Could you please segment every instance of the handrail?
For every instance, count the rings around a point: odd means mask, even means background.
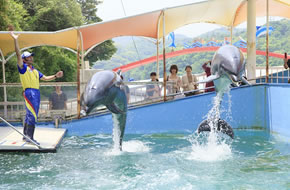
[[[29,140],[29,141],[40,149],[41,149],[43,148],[39,145],[37,143],[27,136],[19,131],[12,125],[4,119],[1,117],[0,118],[1,120],[14,130],[25,138]]]

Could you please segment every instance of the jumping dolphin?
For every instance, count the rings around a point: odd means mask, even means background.
[[[238,86],[237,82],[241,81],[249,85],[251,84],[245,79],[243,75],[245,70],[245,59],[243,53],[236,47],[232,45],[224,45],[217,50],[211,62],[211,76],[197,83],[204,83],[213,81],[215,85],[215,88],[217,93],[224,90],[228,85],[233,84],[236,86]]]
[[[84,91],[81,97],[81,113],[84,117],[89,113],[96,107],[102,105],[106,106],[111,113],[113,118],[114,130],[117,129],[117,134],[114,134],[113,135],[113,138],[119,140],[118,146],[121,151],[122,149],[122,142],[124,134],[126,122],[127,112],[127,106],[126,87],[123,82],[120,70],[116,73],[112,71],[105,70],[95,73],[92,77],[88,82]],[[114,135],[118,135],[116,138]]]
[[[218,49],[213,58],[211,62],[211,73],[212,75],[198,83],[204,83],[213,81],[214,83],[216,92],[219,97],[218,108],[219,109],[223,95],[227,90],[231,84],[238,86],[237,82],[242,81],[247,84],[250,85],[250,84],[243,76],[245,68],[245,60],[242,52],[236,47],[232,45],[224,45]],[[234,137],[233,131],[229,124],[225,121],[218,118],[216,122],[215,120],[216,125],[214,129],[222,132],[228,135],[232,138]],[[199,125],[198,129],[198,133],[204,131],[209,131],[212,129],[209,125],[209,121],[205,120]]]

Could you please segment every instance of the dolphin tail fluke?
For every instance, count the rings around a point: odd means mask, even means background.
[[[225,120],[219,119],[218,121],[218,125],[216,130],[221,132],[229,136],[233,139],[234,137],[234,132],[232,128]],[[208,120],[203,120],[205,121],[201,122],[198,128],[198,133],[203,132],[210,132],[211,130],[211,128],[209,124]]]
[[[205,79],[198,82],[196,83],[205,83],[213,81],[219,78],[221,76],[217,75],[212,75],[210,76]]]

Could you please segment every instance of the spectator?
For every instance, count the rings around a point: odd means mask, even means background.
[[[177,74],[178,73],[178,69],[177,65],[171,65],[170,69],[170,73],[172,73],[167,77],[167,81],[174,83],[171,85],[169,85],[169,94],[173,93],[174,94],[180,92],[181,82],[180,76],[179,78]]]
[[[151,99],[156,98],[160,96],[160,88],[158,84],[150,84],[146,86],[146,95],[148,99]],[[155,77],[157,76],[155,72],[151,72],[150,74],[151,82],[156,82],[160,81]]]
[[[203,70],[204,70],[207,76],[207,77],[211,76],[211,66],[210,68],[211,64],[211,61],[209,61],[205,63],[202,65]],[[205,93],[206,92],[211,92],[216,90],[213,88],[208,89],[206,88],[213,87],[214,87],[214,84],[212,80],[211,82],[207,82],[206,85]]]
[[[284,62],[284,68],[287,69],[289,68],[290,70],[290,59],[287,58],[287,53],[285,53]],[[288,79],[288,83],[290,83],[290,79]]]
[[[49,109],[52,110],[65,110],[67,109],[66,100],[67,102],[67,97],[65,93],[61,91],[61,86],[55,86],[55,92],[52,93],[49,98]]]
[[[286,69],[290,68],[290,59],[288,59],[286,58],[288,57],[284,58],[284,68]],[[286,55],[287,55],[287,54],[286,53]]]
[[[196,85],[197,80],[196,76],[192,74],[192,68],[189,64],[185,69],[186,73],[184,76],[182,76],[181,82],[182,80],[182,85],[183,91],[192,91],[197,89],[197,83]],[[184,94],[186,95],[184,96],[190,96],[196,94],[196,92],[189,92]]]

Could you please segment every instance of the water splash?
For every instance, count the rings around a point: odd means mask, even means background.
[[[211,129],[211,131],[207,133],[202,133],[191,136],[189,140],[192,145],[192,151],[188,159],[208,162],[211,161],[219,161],[227,159],[231,157],[232,153],[231,145],[231,141],[228,136],[216,130],[218,127],[218,122],[220,118],[221,112],[223,111],[221,108],[221,104],[224,93],[228,93],[229,100],[230,104],[227,111],[230,118],[231,114],[231,102],[229,93],[230,89],[230,82],[226,82],[222,90],[218,91],[217,95],[213,99],[213,106],[206,116],[206,119]]]
[[[221,161],[226,160],[232,157],[232,153],[231,144],[228,140],[230,138],[227,138],[224,134],[217,132],[212,131],[208,133],[201,133],[194,137],[190,137],[189,141],[190,141],[192,145],[191,148],[191,152],[187,159],[192,160],[194,160],[204,162],[208,162]]]
[[[121,152],[119,148],[114,148],[105,153],[105,155],[110,156],[116,156],[121,155],[125,153],[145,153],[150,152],[150,147],[145,143],[141,141],[137,140],[132,140],[130,141],[124,141],[123,143],[122,150]]]
[[[131,153],[133,152],[138,153],[149,152],[150,150],[150,148],[146,145],[147,144],[143,142],[138,140],[130,140],[132,141],[127,141],[123,143],[123,151],[126,152],[131,152]]]
[[[117,125],[115,126],[114,124],[113,131],[113,139],[112,137],[113,141],[113,151],[117,152],[120,151],[120,134],[121,134],[119,126]]]

